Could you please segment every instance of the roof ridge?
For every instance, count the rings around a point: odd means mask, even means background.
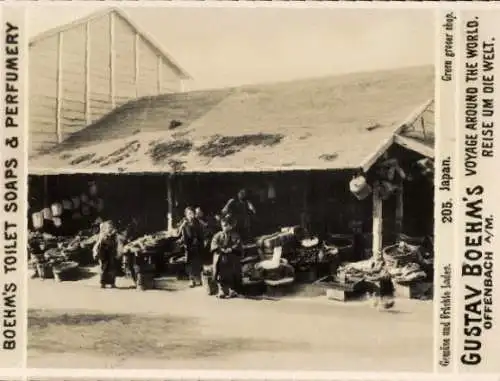
[[[171,68],[175,70],[182,79],[191,79],[191,76],[162,48],[160,46],[154,39],[133,21],[131,19],[127,14],[127,13],[118,7],[114,6],[93,12],[84,17],[80,18],[68,23],[50,29],[35,36],[30,39],[29,46],[31,46],[40,41],[53,36],[57,34],[71,29],[82,24],[86,23],[98,18],[103,17],[109,14],[114,13],[120,17],[124,21],[154,50],[165,59]]]

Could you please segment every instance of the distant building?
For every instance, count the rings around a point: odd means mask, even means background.
[[[45,32],[33,38],[30,42],[29,58],[30,98],[30,154],[61,142],[69,135],[82,129],[98,120],[117,107],[129,101],[140,97],[184,91],[184,81],[191,78],[180,66],[143,32],[119,9],[107,9],[74,22]]]

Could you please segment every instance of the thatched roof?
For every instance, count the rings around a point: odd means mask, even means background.
[[[56,170],[67,169],[80,172],[123,171],[137,172],[186,171],[238,171],[304,169],[344,169],[361,168],[396,132],[400,132],[403,123],[420,106],[433,97],[434,83],[433,67],[415,68],[348,75],[229,89],[172,94],[140,99],[124,105],[94,124],[71,136],[64,142],[50,151],[30,159],[30,172],[39,172],[43,169]]]

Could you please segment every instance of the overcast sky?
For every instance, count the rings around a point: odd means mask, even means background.
[[[292,9],[269,7],[261,8],[209,7],[185,8],[173,7],[127,7],[122,9],[188,72],[193,76],[194,80],[189,87],[196,89],[231,86],[252,83],[278,81],[370,70],[430,64],[434,62],[434,17],[433,10],[399,9],[372,10],[366,9],[298,8]],[[70,22],[102,8],[102,3],[84,5],[39,5],[30,9],[28,16],[31,37],[44,31]]]

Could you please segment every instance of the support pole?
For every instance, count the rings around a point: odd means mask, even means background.
[[[372,245],[372,257],[377,258],[381,255],[382,247],[382,238],[383,212],[383,202],[380,196],[379,184],[375,183],[373,190],[373,223],[372,232],[373,236]]]
[[[167,200],[168,204],[167,223],[167,230],[172,230],[174,226],[173,218],[175,205],[174,204],[174,199],[173,180],[173,176],[169,174],[168,176],[167,174]]]

